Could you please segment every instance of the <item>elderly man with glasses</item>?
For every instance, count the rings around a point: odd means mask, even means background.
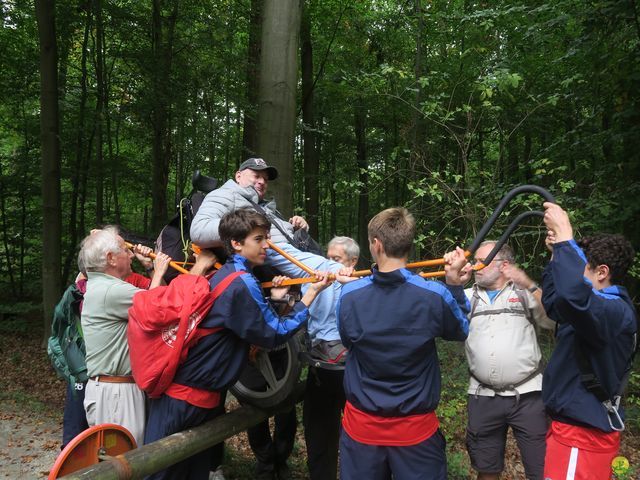
[[[485,268],[475,272],[475,284],[465,291],[471,305],[469,316],[469,335],[465,345],[470,375],[468,406],[467,446],[473,468],[478,471],[478,480],[497,480],[504,467],[504,457],[507,429],[511,427],[521,453],[527,480],[542,480],[545,454],[545,440],[547,421],[541,396],[542,380],[541,352],[536,337],[536,325],[551,329],[555,325],[546,315],[541,303],[541,289],[515,263],[513,250],[506,244]],[[475,261],[483,263],[494,247],[495,241],[485,241],[475,252]]]
[[[133,252],[127,248],[124,240],[116,227],[110,226],[94,231],[83,240],[78,261],[83,265],[88,277],[81,318],[81,322],[86,349],[86,361],[89,379],[87,383],[84,404],[89,426],[105,423],[115,423],[128,429],[138,445],[142,445],[144,437],[145,415],[145,395],[137,386],[132,376],[127,336],[128,310],[133,305],[133,296],[141,290],[124,280],[132,273],[131,262],[135,254],[142,262],[144,249],[141,245],[136,246]],[[153,263],[154,271],[149,288],[154,288],[163,283],[162,279],[171,259],[159,251]]]

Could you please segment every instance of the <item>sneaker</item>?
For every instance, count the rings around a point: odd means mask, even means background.
[[[339,340],[332,341],[321,341],[312,348],[309,355],[314,359],[333,364],[340,365],[344,365],[346,360],[347,350]]]
[[[209,480],[225,480],[225,479],[221,465],[215,471],[211,471],[209,475]]]

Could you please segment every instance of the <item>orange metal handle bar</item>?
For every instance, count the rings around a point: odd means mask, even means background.
[[[443,266],[445,263],[443,257],[438,259],[427,260],[408,263],[405,267],[411,269],[416,268],[430,267],[439,266]],[[364,276],[372,274],[371,270],[363,270],[359,271],[354,271],[351,276]],[[469,251],[465,251],[465,257],[469,257],[472,253]]]
[[[436,259],[415,262],[407,264],[405,268],[417,268],[439,266],[444,265],[444,258]],[[281,286],[290,286],[316,282],[318,279],[313,275],[313,271],[308,272],[312,277],[289,279],[282,282]],[[426,272],[420,273],[421,276],[427,278],[440,277],[445,275],[445,271],[438,271],[434,272]],[[355,271],[350,275],[353,277],[360,277],[372,274],[371,270],[361,270],[359,271]],[[265,282],[260,285],[264,288],[273,288],[273,282]],[[465,250],[465,257],[469,257],[472,253]],[[330,274],[328,279],[334,280],[336,276]],[[485,268],[483,264],[481,267],[473,269]],[[479,267],[482,264],[478,264]]]
[[[441,271],[426,272],[422,272],[418,274],[424,278],[430,278],[441,277],[445,276],[445,271],[443,270],[439,270]],[[472,267],[473,270],[476,271],[480,270],[488,266],[480,262],[476,262]]]
[[[172,260],[169,264],[170,266],[179,272],[185,274],[189,273],[189,271],[181,266],[176,262]],[[128,242],[124,242],[128,249],[133,249],[134,245]],[[155,259],[156,258],[156,254],[152,252],[148,255],[151,259]]]
[[[315,282],[319,280],[315,277],[306,277],[302,278],[297,278],[286,280],[282,282],[281,286],[288,286],[297,285]],[[423,272],[418,274],[424,278],[431,278],[442,277],[446,274],[444,271],[436,271],[432,272]],[[260,285],[264,288],[273,288],[273,282],[264,282]],[[329,279],[335,279],[335,276],[329,275]],[[357,276],[355,271],[351,276]],[[365,275],[357,275],[360,276],[367,276]]]
[[[297,266],[307,273],[312,276],[315,274],[314,270],[305,265],[301,262],[278,247],[270,240],[267,240],[268,246],[278,253],[289,261]]]

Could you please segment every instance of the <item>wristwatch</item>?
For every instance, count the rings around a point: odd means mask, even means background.
[[[532,287],[527,288],[528,292],[533,293],[540,289],[539,288],[538,284],[536,284],[534,283]]]

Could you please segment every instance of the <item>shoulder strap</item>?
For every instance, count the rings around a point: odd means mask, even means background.
[[[585,351],[585,347],[576,334],[574,341],[574,354],[580,373],[580,380],[586,390],[595,395],[599,402],[603,402],[612,398],[614,396],[607,392],[601,383],[591,364],[588,353]]]
[[[533,312],[528,303],[527,297],[522,289],[515,287],[514,290],[524,310],[525,317],[531,324],[535,326],[535,320],[533,316]]]
[[[473,318],[480,298],[478,293],[477,290],[477,285],[474,285],[473,290],[472,296],[470,304],[470,311],[468,316],[469,322]]]
[[[222,294],[235,278],[237,278],[242,275],[249,273],[241,270],[230,274],[226,277],[215,287],[211,293],[211,295],[214,301]]]
[[[258,204],[252,200],[247,198],[247,200],[251,203],[255,210],[264,215],[271,223],[273,225],[280,231],[290,244],[294,244],[293,238],[280,226],[278,222],[273,220],[272,216],[263,208]]]
[[[213,304],[217,298],[225,291],[234,279],[248,272],[246,271],[237,271],[230,274],[221,281],[210,293]],[[214,333],[223,329],[223,327],[215,327],[211,328],[197,328],[191,335],[191,337],[186,345],[188,349],[196,343],[202,338],[206,336]],[[183,360],[186,358],[187,352],[186,351],[182,354]]]

